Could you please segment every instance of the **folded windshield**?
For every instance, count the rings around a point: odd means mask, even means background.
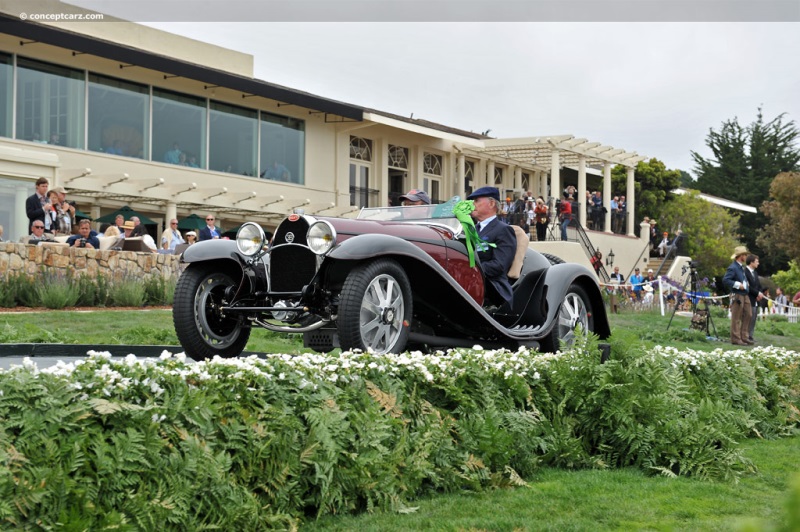
[[[388,207],[362,208],[358,215],[358,219],[416,223],[426,223],[444,225],[459,233],[462,226],[453,213],[453,206],[461,200],[457,195],[445,203],[433,205],[423,205]]]

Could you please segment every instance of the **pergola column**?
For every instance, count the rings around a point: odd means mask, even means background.
[[[518,166],[515,167],[514,180],[514,184],[513,188],[516,190],[522,190],[522,168]],[[520,193],[521,197],[523,193]]]
[[[494,186],[495,172],[495,161],[489,160],[487,164],[486,181],[486,186]],[[504,192],[500,191],[501,195]]]
[[[586,200],[586,159],[582,154],[578,159],[578,196],[576,199],[581,205],[580,209],[579,220],[580,226],[586,228],[586,215],[588,208]]]
[[[550,190],[552,196],[557,199],[561,197],[560,174],[560,154],[559,150],[553,149],[551,156]]]
[[[611,191],[611,162],[606,162],[603,167],[603,199],[602,204],[606,209],[604,217],[604,225],[606,233],[612,233],[611,222],[611,217],[612,215],[610,207]]]
[[[627,170],[626,203],[626,215],[627,219],[626,226],[626,231],[629,236],[635,236],[634,232],[635,220],[635,196],[634,173],[634,168],[629,167]]]
[[[165,219],[165,223],[169,224],[167,223],[172,219],[177,219],[177,204],[174,202],[167,202],[166,206]]]

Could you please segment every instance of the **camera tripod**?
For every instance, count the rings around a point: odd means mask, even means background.
[[[686,279],[679,295],[676,299],[674,308],[667,327],[668,331],[670,326],[684,296],[688,287],[692,296],[688,299],[691,301],[692,319],[694,325],[696,317],[701,316],[698,313],[698,308],[699,302],[703,304],[706,318],[705,319],[704,329],[707,336],[711,337],[710,329],[713,329],[713,338],[717,338],[717,331],[712,319],[711,312],[706,299],[699,296],[698,285],[698,277],[696,268],[691,264],[689,277]]]

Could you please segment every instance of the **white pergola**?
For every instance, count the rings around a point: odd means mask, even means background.
[[[565,166],[578,167],[578,200],[583,202],[586,192],[586,172],[587,166],[603,168],[603,203],[607,210],[605,217],[606,232],[611,233],[611,214],[609,206],[611,198],[611,168],[615,165],[624,165],[627,169],[627,181],[626,194],[629,215],[627,219],[626,232],[629,236],[634,236],[635,207],[634,169],[637,163],[647,157],[597,142],[592,142],[584,138],[576,138],[572,135],[557,135],[551,136],[498,139],[488,139],[484,141],[484,148],[478,151],[485,156],[514,160],[523,165],[539,169],[537,186],[531,187],[537,190],[539,195],[548,197],[545,176],[548,169],[550,174],[550,190],[555,197],[559,196],[561,190],[560,169]],[[580,222],[583,227],[586,223],[586,207],[580,210]]]

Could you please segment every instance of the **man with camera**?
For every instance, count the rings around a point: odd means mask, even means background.
[[[91,235],[91,228],[90,221],[87,219],[80,220],[78,230],[79,234],[70,236],[67,240],[67,244],[72,247],[80,248],[99,249],[100,245],[99,240],[96,236]]]

